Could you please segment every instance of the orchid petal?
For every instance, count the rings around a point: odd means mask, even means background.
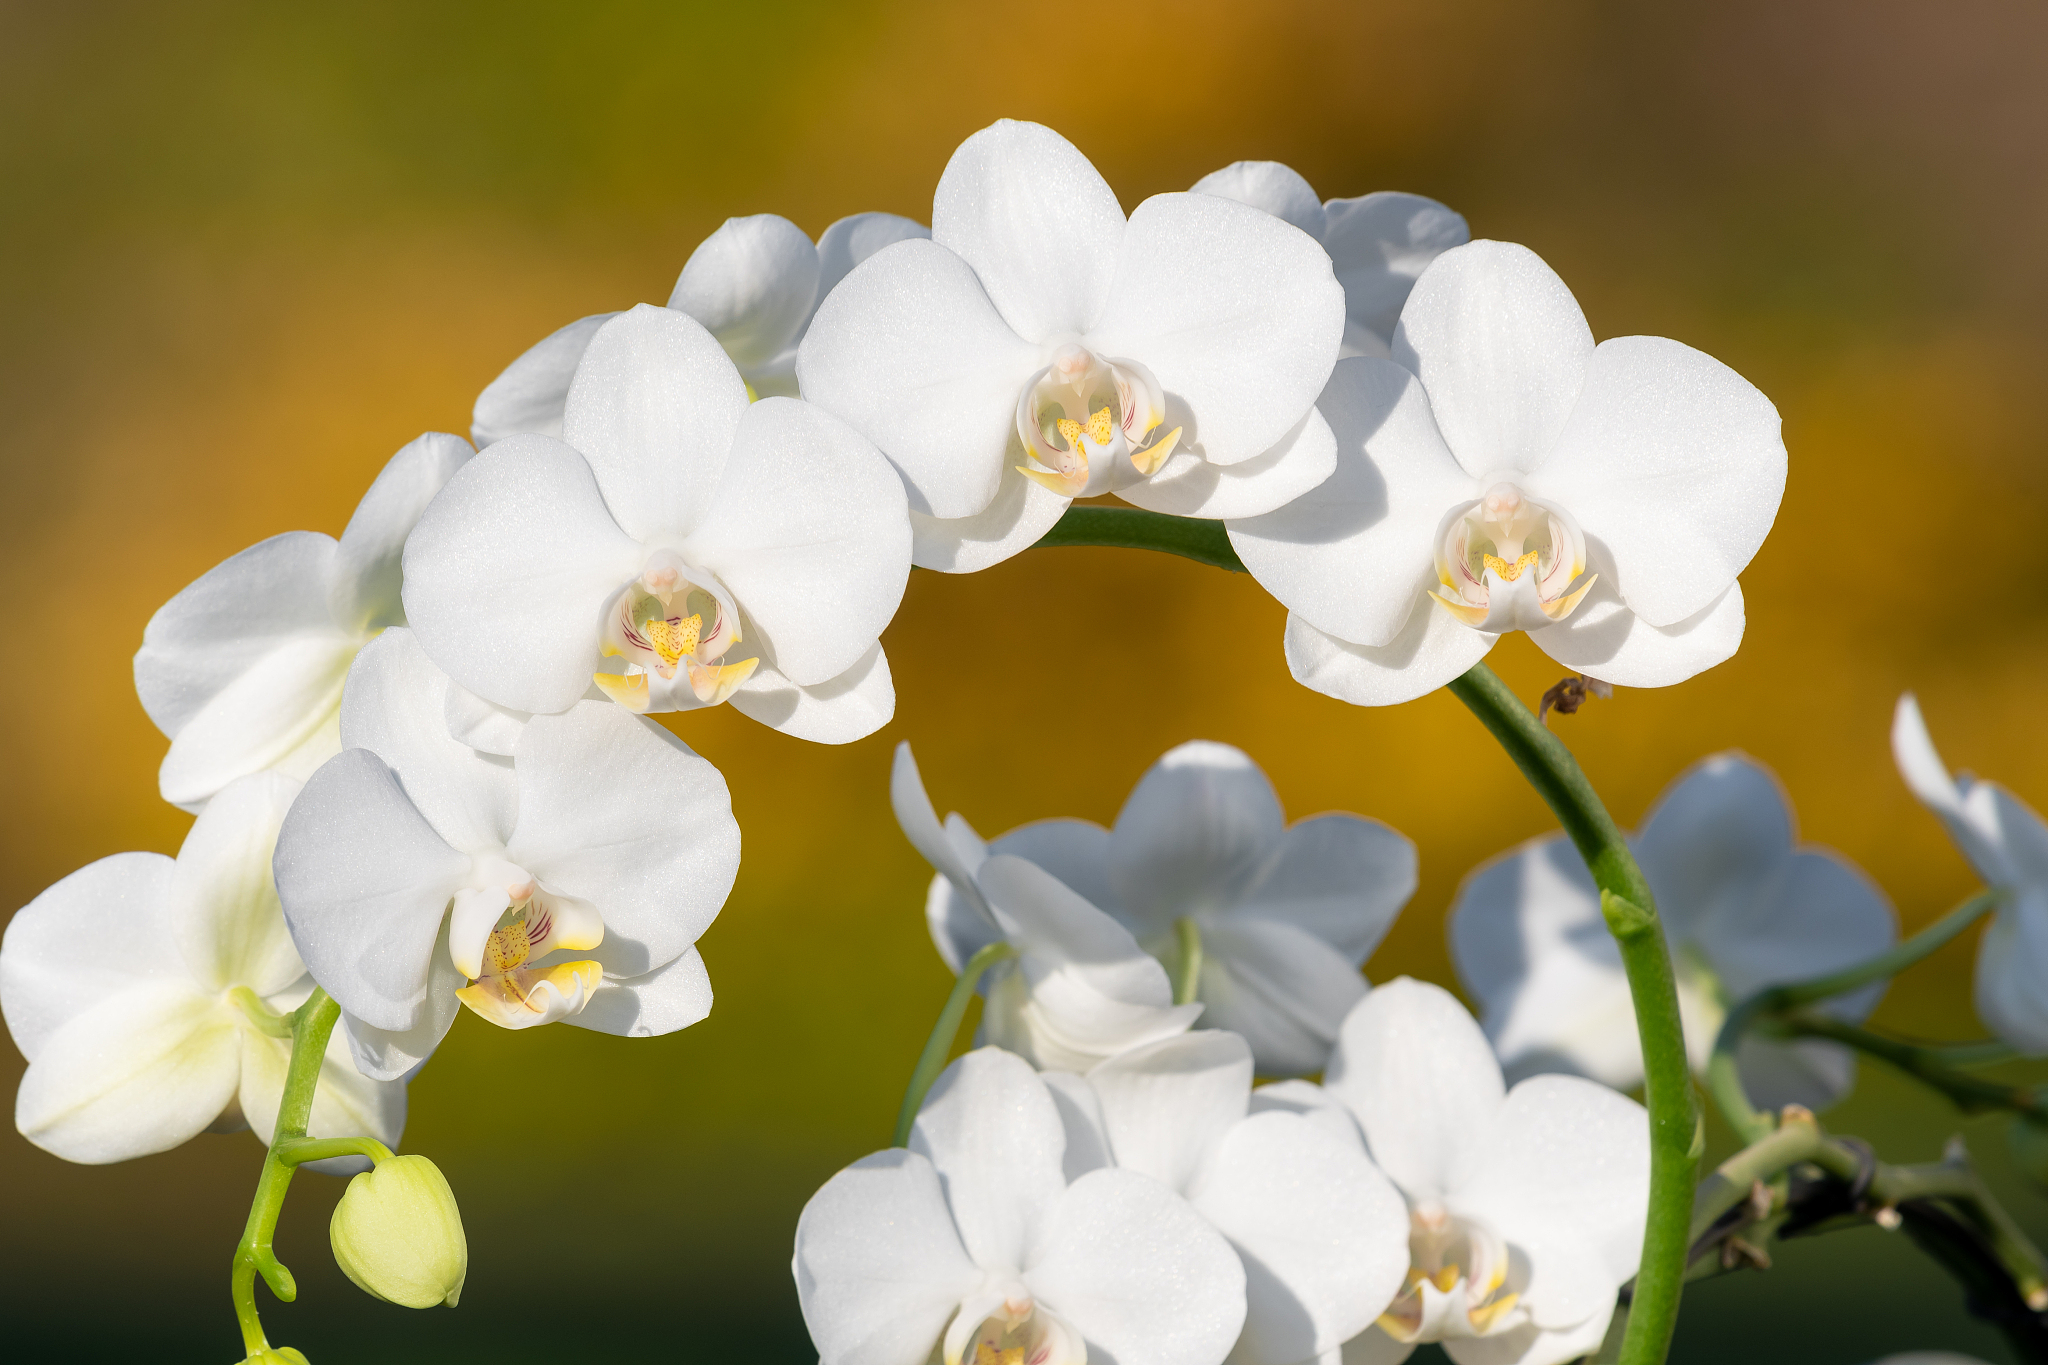
[[[758,666],[731,696],[730,704],[745,715],[783,733],[815,743],[843,744],[867,737],[892,720],[896,703],[892,677],[882,646],[877,641],[849,669],[824,682],[806,687],[793,683],[777,669],[765,664]]]
[[[173,930],[192,978],[203,991],[218,992],[240,984],[265,997],[289,986],[306,973],[285,926],[272,874],[272,860],[280,825],[302,784],[273,773],[261,773],[242,778],[222,789],[195,821],[183,842],[166,890]]]
[[[1115,491],[1119,499],[1160,513],[1208,519],[1255,518],[1288,505],[1324,483],[1337,468],[1337,446],[1326,419],[1313,407],[1268,451],[1244,462],[1227,465],[1215,464],[1188,450],[1177,450],[1157,473],[1139,483]]]
[[[652,1037],[679,1031],[707,1018],[714,998],[707,971],[699,950],[693,946],[668,963],[642,975],[603,980],[580,1012],[566,1017],[562,1023],[624,1037]]]
[[[1934,746],[1915,698],[1911,692],[1902,694],[1895,711],[1891,740],[1896,765],[1905,783],[1919,801],[1940,818],[1963,853],[1987,884],[2011,886],[2018,878],[1996,821],[1982,803],[1966,801],[1965,793],[1949,773]]]
[[[1191,192],[1215,195],[1254,207],[1292,225],[1320,243],[1327,225],[1322,205],[1308,181],[1290,167],[1280,162],[1242,160],[1205,176],[1191,187]]]
[[[401,601],[401,563],[405,542],[424,511],[458,468],[474,455],[471,446],[459,436],[429,432],[402,447],[381,470],[352,515],[338,543],[334,561],[330,601],[332,619],[346,631],[371,632],[405,621]]]
[[[909,1146],[935,1166],[963,1245],[974,1262],[992,1273],[1018,1273],[1040,1243],[1048,1220],[1066,1185],[1061,1167],[1065,1133],[1057,1108],[1042,1082],[1024,1060],[1000,1049],[981,1048],[955,1060],[938,1076],[913,1124]]]
[[[300,780],[339,750],[337,711],[345,678],[360,645],[360,639],[332,631],[303,634],[280,644],[219,691],[179,730],[159,770],[160,793],[171,803],[195,812],[235,779],[270,769]]]
[[[808,236],[788,219],[771,214],[729,218],[694,250],[682,269],[667,306],[687,315],[707,328],[743,373],[773,360],[796,341],[801,325],[810,314],[819,291],[819,255]]]
[[[1323,1071],[1346,1015],[1368,989],[1356,966],[1322,939],[1294,925],[1243,914],[1208,918],[1201,923],[1204,953],[1200,989],[1207,1024],[1242,1035],[1250,1045],[1261,1075],[1299,1075]]]
[[[1464,218],[1436,201],[1408,193],[1381,191],[1354,198],[1329,200],[1323,207],[1327,226],[1321,241],[1331,256],[1336,277],[1345,290],[1347,312],[1346,353],[1387,357],[1398,318],[1419,274],[1441,253],[1471,240]]]
[[[891,806],[903,835],[929,864],[952,883],[987,918],[985,903],[975,879],[976,866],[964,858],[959,847],[946,834],[927,794],[908,741],[898,743],[894,756],[891,780]]]
[[[1048,819],[1025,824],[999,837],[986,848],[987,855],[1005,854],[1020,857],[1051,873],[1091,904],[1121,919],[1120,902],[1111,885],[1111,832],[1092,822],[1075,819]]]
[[[576,369],[596,332],[619,313],[609,312],[587,316],[562,327],[523,353],[480,393],[474,406],[470,440],[480,450],[512,434],[529,433],[560,438],[567,394]]]
[[[1110,1148],[1106,1125],[1097,1094],[1086,1078],[1071,1072],[1054,1070],[1042,1072],[1040,1077],[1053,1099],[1062,1120],[1065,1142],[1062,1163],[1064,1177],[1070,1184],[1088,1172],[1116,1164]]]
[[[449,960],[445,922],[431,954],[421,1006],[412,1025],[391,1031],[375,1027],[343,1010],[341,1023],[355,1064],[361,1075],[379,1082],[405,1078],[428,1060],[449,1031],[461,1007],[456,993],[466,981]]]
[[[1252,1053],[1243,1039],[1233,1033],[1207,1029],[1166,1039],[1124,1052],[1090,1069],[1086,1078],[1097,1098],[1106,1136],[1118,1167],[1148,1175],[1179,1192],[1187,1192],[1211,1147],[1245,1114],[1253,1073]]]
[[[0,941],[0,1010],[16,1047],[33,1064],[51,1036],[71,1020],[111,998],[136,989],[186,982],[186,974],[169,905],[174,860],[156,853],[127,852],[94,861],[51,886],[12,916]]]
[[[1265,869],[1243,893],[1236,914],[1291,924],[1330,944],[1356,968],[1373,952],[1418,884],[1418,860],[1413,842],[1383,822],[1334,812],[1299,821],[1286,830]]]
[[[393,1147],[399,1142],[406,1114],[406,1084],[401,1081],[376,1081],[361,1075],[351,1057],[346,1032],[338,1027],[330,1034],[310,1112],[307,1135],[320,1138],[366,1136]],[[291,1040],[242,1030],[239,1107],[256,1138],[268,1145],[272,1140],[292,1050]],[[314,1168],[336,1176],[369,1169],[368,1159],[357,1157],[316,1163]]]
[[[824,299],[855,267],[887,247],[899,241],[930,238],[930,229],[915,220],[884,212],[864,212],[839,219],[827,227],[817,240],[816,249],[820,267],[816,299],[806,317],[806,325]]]
[[[1320,1085],[1297,1078],[1261,1085],[1253,1090],[1248,1107],[1249,1114],[1280,1113],[1295,1115],[1311,1123],[1361,1157],[1368,1155],[1363,1136],[1349,1108]]]
[[[1730,583],[1724,592],[1694,616],[1669,627],[1657,627],[1631,612],[1620,600],[1597,550],[1590,558],[1599,576],[1570,618],[1528,633],[1533,642],[1554,660],[1573,671],[1622,687],[1660,687],[1679,683],[1733,656],[1741,641],[1745,620],[1740,583]]]
[[[1979,941],[1975,982],[1975,1003],[1979,1016],[1996,1035],[2020,1051],[2034,1055],[2048,1054],[2048,997],[2040,984],[2048,978],[2048,891],[2033,886],[1996,914]]]
[[[1072,501],[1027,477],[1016,467],[1025,459],[1020,446],[1012,444],[994,498],[980,513],[947,520],[911,510],[912,561],[917,566],[949,573],[978,572],[1035,545],[1062,517]]]
[[[1445,611],[1426,602],[1419,604],[1397,636],[1383,647],[1355,645],[1324,632],[1291,611],[1283,639],[1290,674],[1306,687],[1354,705],[1392,705],[1426,695],[1465,673],[1484,658],[1498,638],[1460,624]]]
[[[1210,741],[1191,741],[1168,752],[1148,770],[1122,806],[1109,840],[1110,880],[1129,922],[1146,934],[1166,932],[1180,916],[1234,903],[1257,877],[1284,834],[1284,814],[1269,779],[1243,751]]]
[[[1740,913],[1739,902],[1753,898],[1757,883],[1793,852],[1793,817],[1782,787],[1769,771],[1741,754],[1712,755],[1689,769],[1660,796],[1634,842],[1636,854],[1666,922],[1682,931],[1701,929],[1721,914]]]

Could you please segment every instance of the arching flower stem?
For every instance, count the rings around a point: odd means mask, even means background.
[[[280,1100],[272,1144],[263,1165],[247,1224],[232,1259],[231,1294],[249,1358],[259,1358],[270,1348],[259,1319],[253,1288],[258,1273],[280,1301],[291,1302],[297,1295],[292,1273],[277,1260],[272,1248],[274,1230],[298,1162],[334,1155],[365,1154],[360,1140],[340,1140],[347,1150],[312,1151],[305,1141],[314,1095],[329,1039],[341,1008],[319,987],[291,1016],[292,1052]],[[324,1141],[319,1148],[338,1146]]]
[[[1051,530],[1033,545],[1033,549],[1072,546],[1128,548],[1162,551],[1236,573],[1249,572],[1229,542],[1224,522],[1179,517],[1135,508],[1077,505],[1069,508]]]
[[[1175,931],[1179,952],[1178,972],[1175,981],[1174,1002],[1177,1006],[1194,1003],[1198,997],[1203,961],[1203,948],[1200,928],[1191,916],[1183,916],[1175,922]]]
[[[973,954],[963,966],[920,1055],[905,1093],[892,1140],[892,1147],[907,1146],[912,1125],[928,1091],[946,1065],[968,1005],[982,977],[989,968],[1015,954],[1015,949],[1005,940],[986,945]]]

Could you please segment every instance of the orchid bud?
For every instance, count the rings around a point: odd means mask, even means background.
[[[351,1180],[335,1210],[329,1230],[336,1263],[357,1286],[373,1296],[413,1308],[457,1304],[467,1271],[467,1246],[455,1197],[444,1176],[429,1159],[416,1155],[389,1157]]]
[[[2008,1139],[2010,1150],[2016,1165],[2022,1174],[2038,1187],[2048,1188],[2048,1125],[2037,1119],[2016,1115],[2009,1126]]]

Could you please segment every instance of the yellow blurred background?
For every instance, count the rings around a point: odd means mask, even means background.
[[[1944,754],[2048,808],[2048,734],[2038,720],[2048,612],[2026,586],[2041,563],[2048,294],[2048,12],[2026,0],[1754,0],[1685,9],[1612,3],[911,3],[276,5],[0,5],[0,905],[7,912],[87,861],[124,849],[175,850],[189,819],[155,798],[163,741],[134,701],[128,661],[153,610],[222,557],[287,528],[336,532],[382,461],[422,429],[465,431],[475,392],[530,342],[580,314],[665,298],[689,250],[728,215],[777,211],[815,234],[839,215],[877,208],[928,219],[931,187],[957,141],[1001,115],[1047,121],[1081,146],[1130,206],[1241,157],[1284,159],[1329,197],[1397,187],[1442,198],[1486,235],[1530,244],[1572,284],[1598,335],[1673,335],[1734,365],[1779,404],[1793,465],[1779,525],[1744,579],[1750,632],[1737,659],[1684,686],[1597,702],[1559,726],[1624,824],[1700,755],[1740,746],[1782,775],[1807,836],[1862,863],[1916,927],[1972,888],[1966,867],[1892,774],[1885,734],[1896,694],[1917,689]],[[796,1209],[827,1173],[886,1142],[902,1083],[949,982],[920,918],[927,869],[896,832],[884,795],[890,748],[912,739],[935,799],[990,834],[1052,814],[1107,820],[1154,757],[1196,735],[1242,745],[1269,771],[1293,817],[1342,808],[1389,820],[1421,846],[1422,887],[1367,972],[1451,981],[1442,914],[1466,869],[1551,823],[1474,721],[1445,694],[1392,710],[1353,710],[1293,685],[1278,648],[1284,613],[1245,578],[1130,552],[1062,549],[960,579],[919,572],[886,639],[900,695],[896,722],[856,746],[811,747],[721,710],[674,724],[728,775],[746,843],[738,891],[703,944],[719,999],[711,1020],[681,1035],[635,1043],[565,1028],[506,1035],[467,1015],[415,1085],[405,1146],[440,1161],[461,1198],[474,1260],[461,1309],[419,1314],[364,1299],[331,1267],[323,1228],[338,1185],[304,1176],[280,1232],[303,1302],[267,1309],[273,1335],[328,1365],[351,1361],[810,1360],[786,1269]],[[261,1154],[244,1134],[105,1170],[73,1167],[0,1134],[0,1342],[10,1359],[226,1361],[234,1352],[224,1275]],[[1675,1359],[1843,1362],[1944,1344],[2005,1360],[1947,1280],[1900,1241],[1870,1230],[1787,1248],[1776,1270],[1709,1284],[1690,1297]],[[1834,1122],[1914,1161],[1962,1127],[2025,1223],[2048,1235],[2048,1203],[2012,1181],[1999,1131],[1870,1068]],[[1877,1017],[1899,1030],[1971,1037],[1969,941],[1905,977]],[[1559,671],[1518,639],[1494,663],[1531,700]],[[11,1094],[22,1062],[0,1048],[0,1086]]]

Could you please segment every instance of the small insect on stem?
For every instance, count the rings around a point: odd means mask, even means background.
[[[1538,716],[1540,721],[1546,724],[1548,715],[1553,709],[1562,715],[1574,715],[1589,698],[1612,699],[1613,685],[1588,676],[1572,675],[1563,679],[1544,692],[1540,700]]]

